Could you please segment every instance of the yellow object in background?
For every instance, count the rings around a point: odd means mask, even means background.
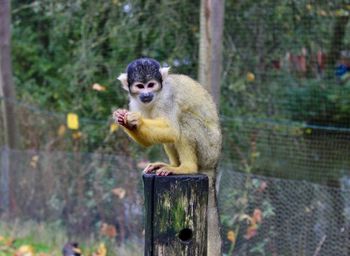
[[[68,113],[67,116],[67,127],[70,129],[75,130],[79,129],[79,118],[77,114],[73,113]]]
[[[34,248],[32,246],[28,245],[23,245],[15,252],[15,256],[34,256]]]
[[[98,91],[105,91],[108,89],[106,87],[97,83],[95,83],[92,85],[92,89]]]
[[[255,80],[255,76],[252,72],[248,72],[246,76],[246,79],[250,82],[254,81]]]
[[[61,126],[59,127],[57,132],[58,136],[62,137],[65,133],[66,131],[66,126],[62,124],[63,125],[59,125]]]

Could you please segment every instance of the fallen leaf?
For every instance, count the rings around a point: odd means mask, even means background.
[[[106,87],[101,85],[97,83],[95,83],[92,85],[92,89],[98,91],[106,91],[107,88]]]
[[[123,199],[125,197],[126,191],[125,189],[121,188],[116,188],[112,190],[112,193],[118,197],[119,199]]]
[[[74,140],[78,140],[81,139],[82,136],[82,132],[78,131],[73,133],[72,132],[72,137]]]
[[[93,256],[106,256],[107,254],[107,249],[104,243],[100,243],[97,249],[93,254]]]
[[[79,129],[79,118],[77,114],[73,113],[68,113],[67,116],[67,127],[70,129],[75,130]]]
[[[235,244],[236,239],[236,235],[234,231],[232,230],[231,230],[227,232],[227,239],[233,244]]]
[[[111,225],[106,223],[102,223],[101,225],[100,232],[101,235],[106,236],[110,238],[113,238],[117,236],[117,231],[114,225]]]
[[[15,256],[34,256],[34,250],[32,246],[28,245],[22,245],[22,247],[21,245],[15,253]]]
[[[248,72],[246,77],[247,81],[252,82],[255,80],[255,76],[252,72]]]

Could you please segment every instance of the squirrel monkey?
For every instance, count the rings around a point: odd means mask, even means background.
[[[204,172],[209,176],[211,185],[209,192],[209,208],[208,239],[209,243],[208,256],[220,255],[220,246],[221,248],[215,191],[215,173],[221,149],[221,142],[222,138],[216,106],[210,95],[200,84],[189,77],[184,75],[168,74],[169,68],[162,68],[156,60],[149,58],[140,58],[130,63],[125,72],[118,77],[123,87],[129,94],[129,105],[130,111],[123,109],[118,109],[113,113],[113,117],[117,123],[124,127],[125,132],[138,143],[144,146],[149,146],[155,144],[162,144],[169,159],[169,163],[157,162],[151,163],[144,169],[144,173],[150,173],[154,172],[158,175],[165,176],[172,174],[186,174]]]

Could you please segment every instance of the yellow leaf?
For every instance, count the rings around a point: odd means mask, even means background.
[[[72,137],[74,140],[78,140],[81,139],[82,135],[83,134],[79,131],[76,132],[75,131],[72,135]]]
[[[75,130],[79,129],[79,118],[77,114],[73,113],[68,113],[67,116],[67,127],[70,129]]]
[[[17,251],[16,250],[15,256],[34,256],[34,250],[32,246],[28,245],[22,245],[22,247],[21,245]]]
[[[114,123],[113,122],[110,126],[110,133],[114,133],[115,132],[119,129],[119,125]]]
[[[95,83],[92,85],[92,89],[98,91],[106,91],[106,87],[101,85],[97,83]]]
[[[236,235],[234,231],[230,230],[231,231],[228,231],[227,235],[227,239],[233,244],[235,244],[236,239]]]
[[[255,80],[255,76],[252,72],[248,72],[246,77],[247,81],[251,82]]]
[[[96,251],[93,255],[94,256],[106,256],[107,254],[107,249],[104,243],[100,243],[97,250]]]

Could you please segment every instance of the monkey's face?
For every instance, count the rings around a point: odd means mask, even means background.
[[[137,81],[132,84],[129,89],[132,96],[138,99],[139,102],[147,105],[152,103],[160,90],[161,90],[161,83],[155,80],[151,80],[146,83],[139,82]]]

